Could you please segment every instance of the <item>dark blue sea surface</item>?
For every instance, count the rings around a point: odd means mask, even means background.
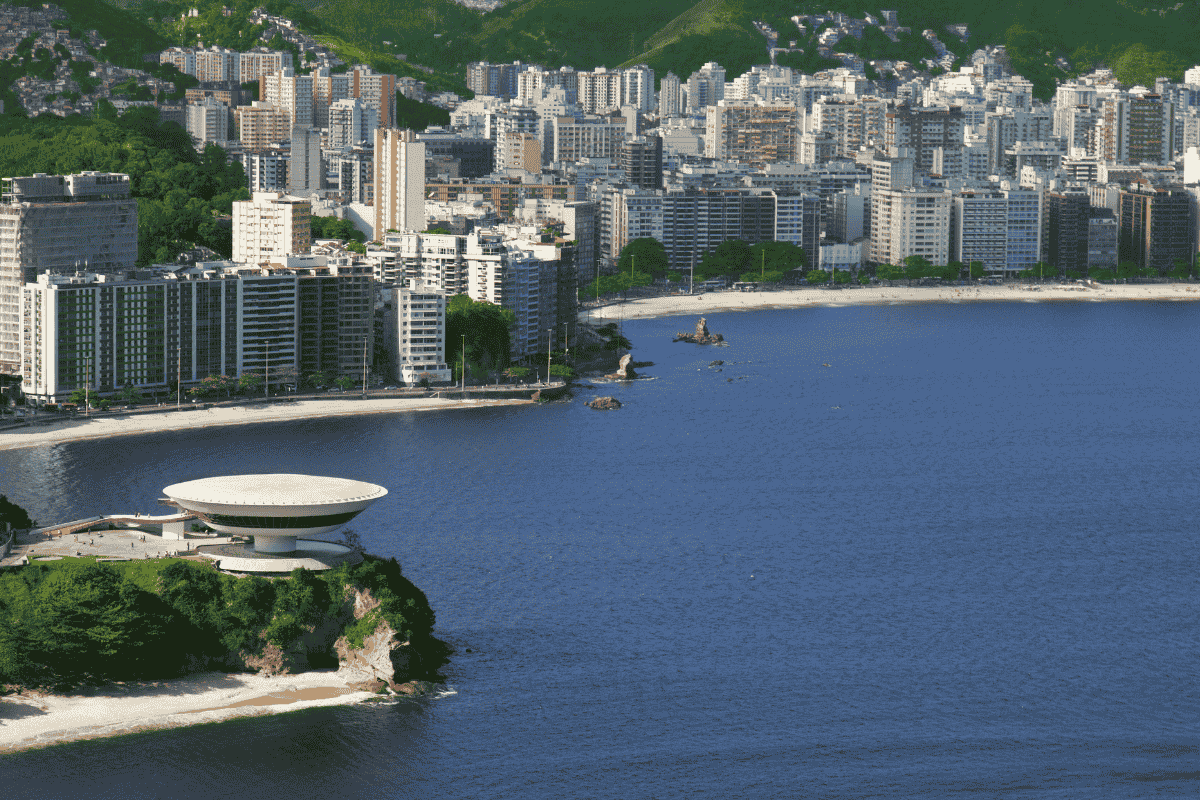
[[[391,493],[352,524],[372,552],[397,557],[437,610],[437,632],[456,648],[443,696],[382,707],[334,708],[74,744],[0,758],[0,790],[6,798],[43,797],[632,798],[934,797],[1127,798],[1200,796],[1200,549],[1197,544],[1200,303],[1039,303],[818,308],[713,315],[708,322],[731,346],[703,347],[670,342],[694,317],[626,322],[647,380],[582,390],[568,403],[331,419],[185,431],[0,452],[0,490],[44,521],[115,511],[154,511],[163,485],[216,474],[281,470],[337,475],[383,483]],[[583,403],[598,394],[615,394],[625,407],[597,413]]]

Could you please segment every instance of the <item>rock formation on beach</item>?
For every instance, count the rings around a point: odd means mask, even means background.
[[[723,337],[720,333],[711,334],[707,327],[705,318],[701,317],[696,324],[695,331],[690,333],[686,332],[681,332],[677,333],[674,342],[683,341],[698,344],[716,344],[725,342]]]
[[[598,397],[587,403],[588,406],[597,410],[614,410],[622,407],[620,401],[613,397],[609,396]]]

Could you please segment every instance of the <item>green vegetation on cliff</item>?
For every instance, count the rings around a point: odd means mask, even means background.
[[[35,564],[0,574],[0,683],[65,691],[83,685],[119,680],[163,678],[203,669],[241,670],[255,667],[273,652],[277,664],[295,669],[337,666],[334,644],[341,635],[355,648],[384,621],[423,656],[410,663],[438,664],[445,648],[432,637],[434,614],[424,594],[402,575],[398,562],[367,556],[362,563],[318,573],[297,569],[287,578],[237,577],[218,572],[211,565],[176,559],[104,563],[82,558]],[[353,614],[355,596],[372,598],[378,605],[356,621]],[[430,674],[414,674],[396,679],[429,678]]]
[[[157,108],[137,107],[118,117],[112,105],[102,101],[96,117],[42,115],[34,119],[12,116],[0,116],[0,176],[19,176],[37,173],[68,174],[91,170],[127,173],[131,178],[132,192],[139,205],[139,264],[174,261],[178,253],[202,244],[228,257],[232,254],[231,229],[217,218],[232,212],[232,201],[249,198],[241,165],[227,162],[225,151],[214,145],[207,146],[202,154],[195,152],[189,135],[175,123],[160,123]]]

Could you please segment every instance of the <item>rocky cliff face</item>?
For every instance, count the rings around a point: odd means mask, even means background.
[[[431,678],[450,652],[447,646],[431,637],[421,642],[403,641],[386,619],[380,619],[373,633],[364,637],[361,647],[353,647],[345,635],[340,636],[334,644],[339,666],[338,674],[352,687],[370,691],[379,691],[385,687],[395,692],[412,693],[417,690],[413,681]],[[360,620],[374,612],[380,603],[367,591],[350,587],[353,620]]]

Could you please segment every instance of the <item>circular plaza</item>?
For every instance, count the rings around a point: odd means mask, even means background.
[[[361,557],[347,545],[305,538],[336,531],[376,501],[387,495],[387,490],[379,485],[348,479],[296,474],[256,474],[212,477],[170,485],[163,490],[169,503],[194,515],[212,529],[231,536],[252,537],[253,544],[233,543],[198,547],[197,552],[202,556],[214,559],[222,571],[287,573],[296,568],[323,570]]]

